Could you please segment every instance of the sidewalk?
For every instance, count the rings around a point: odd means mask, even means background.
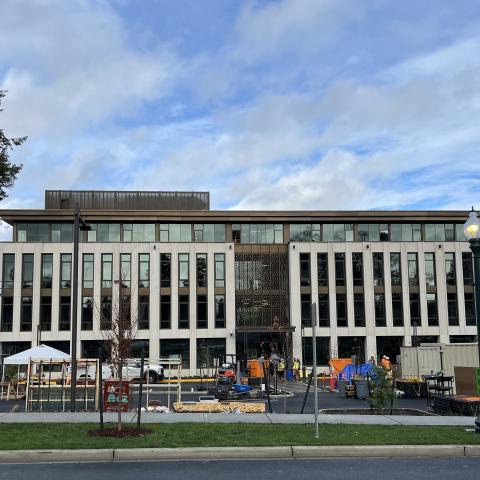
[[[149,412],[144,412],[141,417],[142,423],[252,423],[279,424],[314,424],[314,414],[229,414],[173,413],[165,414]],[[417,416],[395,415],[333,415],[319,414],[319,424],[381,425],[411,425],[434,426],[462,426],[475,428],[475,417],[449,416]],[[0,423],[95,423],[99,421],[99,414],[87,412],[24,413],[19,412],[15,413],[0,413]],[[136,421],[136,413],[124,413],[122,417],[126,423]],[[104,422],[116,422],[117,413],[104,413]]]

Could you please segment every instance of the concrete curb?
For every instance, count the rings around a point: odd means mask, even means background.
[[[386,445],[378,446],[373,445],[369,446],[297,446],[292,447],[294,458],[313,458],[336,457],[361,457],[365,456],[370,457],[441,457],[466,456],[466,451],[464,446],[458,445]],[[480,450],[477,454],[480,455]]]
[[[114,459],[114,453],[112,449],[89,449],[69,450],[58,449],[54,450],[6,450],[0,451],[0,463],[28,463],[51,462],[55,463],[64,462],[112,462]]]
[[[270,447],[236,447],[162,448],[103,449],[53,450],[8,450],[0,451],[0,463],[43,463],[90,462],[152,461],[161,460],[218,460],[263,458],[267,459],[278,458],[289,459],[316,458],[363,457],[480,457],[480,445],[373,445],[371,446],[292,446]]]
[[[151,460],[158,460],[173,459],[177,460],[210,459],[271,458],[292,458],[292,448],[288,446],[280,447],[220,447],[210,448],[206,447],[190,448],[163,448],[141,449],[114,449],[114,461]]]

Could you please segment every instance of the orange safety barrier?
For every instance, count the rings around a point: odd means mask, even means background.
[[[330,375],[330,392],[333,392],[335,389],[335,377],[332,373],[332,375]]]

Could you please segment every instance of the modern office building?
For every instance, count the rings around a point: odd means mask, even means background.
[[[77,205],[87,226],[81,225],[78,261],[78,352],[81,357],[96,356],[120,297],[129,301],[131,313],[138,325],[132,355],[136,357],[143,348],[151,360],[173,354],[182,355],[186,375],[195,373],[200,365],[202,352],[233,353],[256,357],[261,342],[270,345],[288,337],[293,354],[309,365],[312,361],[311,305],[314,305],[318,328],[317,348],[319,364],[326,365],[329,357],[346,357],[356,354],[362,361],[373,355],[387,354],[394,359],[401,345],[423,342],[469,342],[476,338],[471,252],[463,234],[467,211],[211,211],[208,192],[124,192],[46,191],[44,210],[1,210],[1,218],[13,227],[12,242],[1,242],[0,268],[2,279],[0,342],[3,357],[42,342],[69,352],[71,336],[74,209]]]

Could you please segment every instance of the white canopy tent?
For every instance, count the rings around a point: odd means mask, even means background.
[[[45,361],[64,361],[72,359],[70,355],[47,345],[42,344],[32,348],[10,356],[4,359],[4,365],[19,365],[28,364],[30,360]]]
[[[32,361],[61,362],[70,361],[72,356],[47,345],[42,344],[37,346],[10,356],[3,359],[1,382],[1,389],[0,398],[4,399],[4,387],[6,386],[8,390],[7,399],[9,398],[10,387],[10,383],[5,383],[5,367],[11,365],[17,365],[17,373],[16,378],[20,379],[20,367],[23,365],[27,366]],[[19,392],[19,384],[17,383],[16,389],[17,397]]]

